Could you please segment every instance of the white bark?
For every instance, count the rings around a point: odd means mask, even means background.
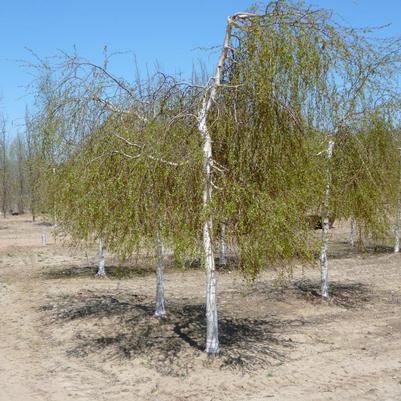
[[[214,77],[210,83],[209,94],[206,90],[198,117],[198,126],[203,142],[203,174],[204,178],[203,205],[205,212],[205,216],[203,230],[203,241],[205,268],[207,273],[206,298],[206,313],[207,323],[206,352],[210,354],[215,354],[219,352],[217,304],[216,296],[217,284],[212,243],[212,225],[213,221],[210,208],[210,204],[213,184],[212,179],[212,142],[207,125],[207,118],[208,112],[212,104],[215,100],[217,88],[220,86],[225,62],[230,45],[232,29],[235,21],[237,20],[258,17],[254,14],[250,13],[238,13],[228,18],[223,46],[217,64]]]
[[[356,232],[356,222],[354,217],[352,215],[350,223],[351,226],[350,231],[350,239],[349,241],[352,248],[354,248],[355,244]]]
[[[54,202],[53,206],[54,208],[53,221],[53,225],[55,229],[57,227],[57,223],[56,206],[56,201],[54,198]],[[53,167],[53,172],[54,182],[56,179],[56,169],[57,168]]]
[[[401,211],[401,204],[400,200],[398,201],[396,218],[395,231],[395,236],[394,251],[395,253],[399,253],[400,251],[400,231]]]
[[[212,216],[209,209],[212,192],[212,176],[211,172],[212,150],[212,142],[206,124],[207,116],[207,112],[210,107],[210,99],[205,96],[202,108],[198,117],[199,127],[203,140],[203,169],[204,179],[203,202],[203,206],[206,212],[206,215],[203,227],[203,237],[204,259],[206,274],[206,319],[207,323],[206,344],[206,352],[210,354],[215,354],[219,352],[218,327],[217,305],[216,292],[217,283],[216,276],[213,250],[212,245]]]
[[[165,317],[166,315],[165,305],[164,298],[164,247],[160,235],[159,231],[156,237],[156,241],[155,245],[156,249],[156,304],[154,316],[158,317]]]
[[[210,108],[215,99],[217,87],[220,85],[225,61],[229,47],[234,18],[229,16],[223,47],[217,65],[214,77],[210,85],[209,94],[206,90],[198,117],[198,128],[202,137],[203,143],[203,176],[204,180],[203,201],[203,205],[205,212],[205,217],[203,229],[203,237],[204,259],[206,274],[206,318],[207,322],[206,345],[206,352],[210,354],[215,354],[219,352],[218,326],[217,301],[217,283],[212,242],[212,227],[213,221],[210,206],[212,191],[212,142],[207,125],[207,116]]]
[[[329,293],[328,265],[327,253],[329,237],[329,212],[328,214],[329,203],[330,187],[331,181],[330,166],[327,172],[327,179],[324,194],[324,198],[322,208],[322,245],[320,255],[321,279],[321,291],[323,299],[328,299]],[[330,139],[328,143],[327,153],[327,157],[330,162],[334,146],[334,142]]]
[[[104,277],[106,276],[105,265],[104,248],[102,239],[99,239],[99,258],[98,267],[97,276]]]
[[[220,234],[219,253],[219,264],[220,266],[224,266],[227,264],[226,253],[226,252],[225,231],[226,227],[225,223],[221,223],[220,228]]]

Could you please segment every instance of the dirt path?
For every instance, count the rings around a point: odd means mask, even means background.
[[[343,257],[331,260],[330,273],[334,298],[329,305],[321,303],[316,294],[319,272],[313,269],[296,271],[292,285],[280,289],[274,285],[274,273],[266,271],[254,285],[247,285],[234,273],[219,273],[219,297],[222,356],[211,361],[201,352],[203,337],[203,271],[168,270],[166,281],[166,295],[170,316],[162,325],[151,316],[154,281],[153,275],[132,270],[112,269],[110,279],[96,280],[90,267],[95,252],[72,251],[54,243],[50,236],[48,247],[41,246],[41,236],[50,227],[30,223],[26,217],[9,219],[0,228],[0,401],[43,401],[206,400],[345,401],[350,400],[401,401],[401,257],[390,253],[359,255],[349,253]],[[338,230],[335,237],[336,247],[341,245],[342,231]]]
[[[0,379],[1,386],[0,395],[0,400],[24,399],[29,400],[43,400],[43,394],[38,385],[38,378],[42,373],[40,347],[41,340],[37,330],[37,313],[33,304],[32,293],[34,289],[31,274],[27,267],[32,264],[27,258],[15,255],[21,252],[15,248],[8,247],[1,249],[1,260],[2,278],[3,283],[0,296]]]

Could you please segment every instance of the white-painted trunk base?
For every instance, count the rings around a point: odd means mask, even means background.
[[[217,299],[217,282],[214,258],[210,233],[211,233],[211,229],[210,224],[206,223],[204,227],[204,246],[206,250],[206,256],[205,263],[207,279],[206,296],[206,316],[207,324],[206,347],[206,352],[210,354],[217,354],[219,351],[218,326]]]
[[[103,243],[103,242],[100,238],[99,243],[99,258],[97,274],[95,274],[99,277],[106,277],[105,264],[104,250]]]
[[[156,238],[156,297],[155,316],[162,318],[166,316],[165,302],[164,297],[164,247],[159,232]]]
[[[321,250],[320,255],[321,281],[321,294],[323,299],[327,300],[329,296],[329,286],[328,267],[328,263],[327,252],[328,244],[329,222],[329,218],[324,218],[322,223],[323,229],[323,241]]]
[[[356,222],[354,217],[351,217],[351,221],[350,222],[351,226],[350,231],[350,237],[349,241],[352,248],[356,247],[355,246],[356,234]]]
[[[401,215],[401,207],[399,203],[397,210],[397,214],[395,228],[395,236],[394,251],[395,253],[399,253],[400,251],[400,235]]]
[[[329,287],[328,264],[327,251],[328,247],[329,235],[329,198],[330,192],[331,178],[330,167],[327,172],[327,180],[324,193],[324,199],[322,207],[322,245],[320,255],[321,281],[321,294],[323,299],[327,300],[329,296]],[[328,143],[327,152],[327,159],[330,161],[332,157],[334,145],[334,140],[329,139]]]

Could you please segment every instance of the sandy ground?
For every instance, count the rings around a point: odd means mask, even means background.
[[[129,400],[273,400],[277,401],[352,400],[401,401],[401,257],[384,250],[357,255],[345,245],[346,227],[337,227],[333,232],[334,257],[330,261],[330,277],[332,281],[332,297],[329,303],[321,302],[318,295],[319,270],[298,268],[288,286],[278,286],[275,272],[266,272],[253,284],[246,283],[235,273],[219,272],[219,293],[221,356],[211,359],[202,352],[204,337],[204,272],[194,269],[185,272],[171,267],[166,274],[166,295],[169,317],[161,322],[152,317],[154,282],[154,275],[142,266],[122,268],[113,262],[108,279],[94,279],[95,250],[84,251],[72,250],[57,243],[49,236],[49,246],[41,246],[41,234],[52,231],[50,227],[33,223],[26,216],[5,219],[0,225],[0,401]]]

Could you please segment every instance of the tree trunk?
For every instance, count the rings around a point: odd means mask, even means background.
[[[3,186],[2,190],[3,194],[2,205],[3,217],[6,218],[7,208],[7,161],[6,144],[5,137],[4,135],[2,142],[3,142],[2,147],[3,145],[3,180],[2,184]]]
[[[164,296],[164,248],[162,240],[159,231],[156,237],[156,241],[155,245],[156,249],[156,304],[154,316],[158,317],[165,317],[166,315]]]
[[[32,221],[35,222],[36,220],[36,198],[33,186],[33,170],[31,164],[29,168],[29,172],[30,180],[29,178],[30,184],[30,207],[32,215]]]
[[[3,218],[6,218],[7,212],[7,194],[6,183],[4,183],[3,192],[3,200],[2,204]],[[6,179],[7,178],[3,178],[4,182]]]
[[[350,231],[350,239],[349,241],[352,248],[356,247],[355,246],[356,230],[356,222],[354,217],[352,215],[350,222],[351,226]]]
[[[25,192],[25,167],[24,146],[21,138],[19,134],[17,137],[17,152],[18,174],[18,184],[19,188],[18,203],[18,210],[19,214],[23,214],[25,211],[25,204],[24,200]]]
[[[219,261],[219,265],[222,266],[226,266],[227,262],[226,257],[226,251],[225,232],[226,227],[225,223],[221,223],[220,228],[220,238]]]
[[[330,170],[330,166],[328,166],[327,175],[327,179],[324,194],[324,198],[322,208],[322,245],[320,255],[321,279],[321,292],[323,299],[327,300],[329,296],[329,289],[328,266],[327,251],[328,247],[329,235],[329,201],[331,178]],[[334,142],[330,139],[328,143],[327,154],[327,158],[329,162],[331,161],[334,144]]]
[[[30,207],[32,215],[32,221],[35,222],[36,220],[36,202],[34,193],[34,189],[32,188],[32,184],[30,184]],[[31,167],[30,168],[30,177],[34,176],[33,175]],[[34,180],[30,178],[30,183],[34,182],[32,181]]]
[[[203,237],[204,261],[206,272],[206,321],[207,325],[206,342],[206,352],[209,354],[217,354],[219,351],[218,326],[217,301],[217,283],[212,242],[212,229],[213,219],[210,205],[212,193],[212,142],[207,125],[207,118],[208,112],[212,104],[215,100],[217,88],[220,85],[225,61],[230,44],[232,28],[234,19],[238,17],[229,17],[228,21],[222,50],[217,63],[215,74],[210,84],[210,88],[205,90],[201,108],[198,115],[198,128],[202,138],[203,144],[203,180],[204,184],[203,193],[203,206],[204,210]]]
[[[36,208],[35,193],[34,176],[33,159],[34,161],[33,154],[34,154],[32,128],[31,121],[29,116],[28,109],[26,109],[25,114],[25,119],[26,135],[25,139],[26,147],[27,160],[26,160],[28,168],[28,184],[30,204],[30,210],[32,214],[32,222],[36,222]]]
[[[53,210],[54,208],[53,215],[53,224],[54,228],[57,227],[57,222],[56,205],[56,199],[54,194],[53,205]],[[53,175],[54,183],[55,185],[56,177],[56,169],[57,168],[53,167]]]
[[[6,207],[4,202],[2,207],[3,211],[2,209],[3,212],[3,218],[6,218]],[[5,196],[5,194],[2,195]]]
[[[101,239],[99,239],[99,260],[98,267],[97,276],[101,277],[105,277],[106,276],[105,265],[104,248],[103,245],[103,240]]]
[[[395,238],[394,251],[395,253],[399,253],[400,251],[400,232],[401,212],[401,204],[400,200],[398,200],[397,209],[396,219],[395,230]]]
[[[206,320],[207,324],[206,343],[206,352],[210,354],[215,354],[219,352],[218,327],[217,302],[216,295],[217,284],[212,243],[212,215],[210,209],[210,203],[212,192],[212,176],[211,172],[212,150],[212,142],[206,124],[207,116],[207,112],[210,106],[210,99],[205,96],[199,118],[199,129],[202,135],[204,141],[203,146],[203,170],[204,178],[203,205],[205,212],[205,218],[203,228],[203,237],[204,259],[206,274]]]

